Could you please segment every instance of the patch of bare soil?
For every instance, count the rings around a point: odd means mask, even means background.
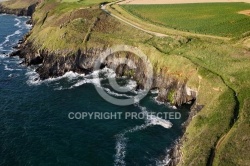
[[[246,10],[238,12],[239,14],[243,14],[249,16],[250,16],[250,10]]]

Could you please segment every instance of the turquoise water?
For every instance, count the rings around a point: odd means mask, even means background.
[[[10,15],[0,15],[0,55],[0,144],[0,165],[65,165],[98,166],[125,165],[129,166],[162,165],[167,159],[167,150],[172,146],[174,142],[182,134],[181,125],[187,118],[188,114],[188,108],[183,108],[174,110],[165,105],[161,105],[154,100],[155,94],[150,94],[139,103],[131,106],[123,107],[113,105],[107,102],[99,96],[94,87],[94,80],[85,76],[70,72],[64,76],[57,79],[51,79],[44,81],[34,81],[38,76],[34,71],[35,67],[26,67],[19,64],[22,60],[16,57],[7,57],[2,53],[8,53],[12,51],[12,48],[30,28],[25,25],[26,17],[17,17]],[[154,123],[154,118],[147,122],[143,119],[136,120],[129,119],[93,120],[89,119],[79,120],[70,120],[67,115],[71,112],[134,112],[143,112],[151,112],[181,112],[182,118],[178,120],[169,120],[174,125],[170,128],[166,128],[166,126]]]

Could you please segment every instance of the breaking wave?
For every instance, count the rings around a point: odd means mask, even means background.
[[[128,139],[125,135],[129,133],[132,133],[146,129],[148,127],[158,125],[168,129],[172,127],[172,123],[170,121],[163,119],[160,118],[153,115],[150,115],[146,107],[143,107],[138,104],[135,106],[138,106],[143,113],[143,114],[147,115],[144,117],[148,117],[145,120],[145,124],[139,125],[141,126],[136,126],[130,129],[126,130],[124,130],[120,135],[119,133],[116,137],[116,148],[115,146],[116,151],[114,163],[115,166],[125,166],[126,164],[125,160],[124,160],[126,156],[126,148]]]

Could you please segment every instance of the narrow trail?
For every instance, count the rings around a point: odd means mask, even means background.
[[[122,18],[121,18],[118,16],[113,14],[109,11],[106,9],[106,6],[108,5],[109,6],[117,3],[121,1],[116,1],[118,2],[114,2],[107,4],[102,6],[101,9],[106,12],[106,13],[119,20],[137,29],[152,35],[154,36],[161,37],[169,37],[169,35],[164,34],[148,30],[142,28],[132,23],[127,21]]]

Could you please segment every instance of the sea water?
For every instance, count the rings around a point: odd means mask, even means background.
[[[95,88],[96,81],[90,75],[88,76],[70,72],[61,77],[40,81],[37,73],[35,72],[36,66],[28,67],[21,65],[22,60],[17,57],[8,57],[6,55],[13,51],[12,47],[16,45],[21,38],[29,31],[31,27],[26,25],[27,17],[18,17],[11,15],[0,15],[0,115],[0,165],[54,165],[109,166],[114,165],[121,166],[125,165],[130,166],[163,165],[168,162],[167,152],[175,142],[182,134],[182,129],[181,124],[188,118],[188,108],[182,108],[175,110],[166,105],[155,100],[156,92],[149,93],[143,100],[136,104],[124,107],[117,106],[109,103],[99,96]],[[182,115],[180,119],[162,119],[155,116],[151,116],[147,119],[133,119],[129,118],[111,119],[70,119],[68,114],[77,112],[85,112],[114,113],[119,112],[124,113],[129,112],[142,113],[146,115],[152,112],[178,112]],[[105,91],[112,96],[120,98],[129,98],[131,94],[120,94],[111,90],[107,84]],[[127,81],[129,86],[133,86],[135,83]],[[111,75],[107,74],[107,78]]]

